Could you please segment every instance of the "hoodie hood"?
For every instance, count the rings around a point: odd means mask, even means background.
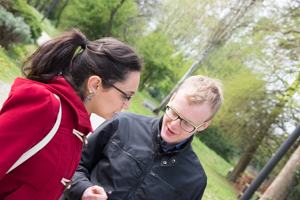
[[[73,109],[76,112],[79,125],[88,128],[90,132],[94,132],[93,131],[90,121],[90,115],[88,114],[84,105],[80,98],[70,84],[66,81],[64,77],[60,76],[57,76],[47,83],[43,83],[19,77],[15,79],[14,83],[12,86],[12,90],[17,89],[24,86],[24,85],[31,84],[36,84],[40,85],[44,87],[48,90],[55,94],[68,103]]]

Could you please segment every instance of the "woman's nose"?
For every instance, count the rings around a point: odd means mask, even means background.
[[[128,110],[130,108],[131,100],[127,101],[127,102],[123,104],[122,108]]]

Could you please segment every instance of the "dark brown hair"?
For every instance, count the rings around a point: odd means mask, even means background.
[[[128,45],[114,38],[104,38],[90,42],[86,42],[86,39],[83,33],[76,29],[72,29],[72,30],[48,41],[39,47],[22,65],[22,71],[26,78],[41,82],[46,83],[56,76],[60,74],[65,78],[78,94],[82,100],[85,98],[87,92],[84,84],[89,77],[93,75],[96,75],[113,83],[126,81],[129,73],[133,71],[141,71],[142,67],[142,63],[141,59],[133,49]],[[103,82],[103,87],[107,88],[112,87]],[[78,47],[82,48],[78,51]]]

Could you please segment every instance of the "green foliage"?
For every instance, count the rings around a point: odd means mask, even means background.
[[[130,109],[123,111],[137,113],[150,116],[155,116],[151,111],[142,106],[143,101],[150,96],[145,93],[137,92],[136,92],[135,96],[131,100],[131,104]]]
[[[137,50],[143,57],[145,64],[144,69],[141,75],[140,87],[140,91],[144,89],[147,85],[163,80],[164,76],[172,75],[169,71],[169,66],[171,63],[172,56],[175,52],[174,48],[169,43],[167,38],[162,35],[158,33],[152,32],[146,36],[139,39]]]
[[[259,192],[255,192],[251,198],[249,199],[252,200],[259,200],[261,195],[263,195]],[[267,200],[273,200],[271,198]],[[260,195],[260,196],[259,197],[259,195]]]
[[[225,5],[228,1],[221,1],[211,0],[207,1],[191,0],[187,1],[177,0],[178,1],[170,0],[161,1],[162,5],[161,11],[157,14],[159,14],[157,27],[156,30],[161,32],[168,36],[174,44],[178,44],[180,48],[185,50],[186,56],[195,58],[204,47],[215,30],[217,25],[220,14],[220,7]]]
[[[168,37],[162,33],[156,32],[151,32],[138,40],[136,44],[138,52],[142,55],[145,62],[144,70],[142,72],[141,77],[140,86],[139,90],[142,91],[146,87],[148,92],[159,101],[172,89],[174,84],[179,81],[181,77],[186,71],[190,63],[185,61],[182,53],[178,53],[175,46],[170,43]]]
[[[48,19],[52,22],[51,23],[55,25],[55,27],[58,27],[58,24],[61,18],[61,15],[63,11],[66,7],[70,1],[71,0],[61,0],[56,3],[58,4],[56,4],[48,15],[47,18]]]
[[[298,186],[297,184],[289,194],[288,198],[286,199],[291,200],[298,200],[300,195],[300,184],[298,184]]]
[[[64,10],[58,26],[61,29],[68,29],[74,27],[78,28],[84,32],[90,40],[98,39],[107,35],[108,28],[110,19],[112,12],[119,4],[122,0],[108,0],[98,1],[90,0],[82,1],[78,0],[74,0],[69,2],[67,6]],[[112,23],[112,27],[109,34],[111,36],[125,39],[124,34],[130,28],[129,24],[133,18],[137,21],[136,16],[138,11],[135,2],[132,0],[126,0],[118,9],[116,13],[114,14]]]
[[[0,46],[0,80],[7,83],[12,83],[16,76],[21,76],[21,71],[19,67],[19,63],[18,63],[8,55],[8,53],[4,48]]]
[[[29,43],[31,38],[29,26],[24,22],[23,18],[19,17],[14,17],[13,14],[7,11],[1,6],[0,7],[0,34],[1,32],[0,39],[0,44],[8,49],[8,45],[12,43]]]
[[[150,116],[155,116],[155,114],[151,111],[142,106],[144,100],[147,98],[151,100],[151,101],[157,105],[160,104],[153,98],[145,91],[145,90],[141,92],[137,91],[134,97],[134,98],[131,99],[131,105],[129,109],[127,110],[123,110],[126,112],[130,112],[137,113]],[[160,111],[159,116],[161,116],[165,113],[162,111]]]
[[[43,15],[37,11],[34,7],[29,6],[29,10],[30,9],[33,16],[35,16],[36,19],[39,19],[39,22],[43,32],[44,30],[50,37],[54,37],[59,35],[60,33],[51,23],[46,17],[41,23],[40,21],[43,17]]]
[[[300,167],[298,167],[297,171],[295,173],[295,178],[292,185],[292,188],[289,188],[289,193],[287,199],[288,200],[295,200],[299,199],[300,193]]]
[[[37,48],[37,46],[32,44],[31,45],[19,44],[12,44],[8,47],[10,47],[7,51],[8,56],[14,60],[21,64],[21,62],[22,62],[28,58]]]
[[[176,84],[186,72],[191,65],[192,64],[192,60],[190,60],[186,61],[186,59],[181,52],[180,54],[174,55],[174,54],[169,56],[169,60],[170,62],[167,67],[168,67],[164,77],[158,81],[151,81],[151,82],[146,88],[146,89],[152,97],[159,101],[162,101],[165,97],[173,88]]]
[[[235,74],[230,76],[230,80],[223,81],[224,87],[224,98],[225,100],[220,110],[214,119],[214,121],[225,135],[229,138],[243,146],[247,144],[246,142],[251,140],[252,136],[260,131],[262,127],[262,125],[265,121],[268,114],[267,106],[266,102],[268,101],[267,94],[264,87],[264,81],[257,79],[257,75],[253,73],[249,70],[245,69],[246,70],[241,70]]]
[[[27,3],[32,7],[34,11],[39,13],[40,16],[37,18],[42,19],[43,19],[44,16],[53,4],[54,6],[51,10],[48,14],[46,18],[45,17],[42,23],[45,21],[47,21],[53,25],[50,26],[54,26],[57,27],[58,22],[61,16],[62,11],[63,11],[67,4],[68,4],[69,0],[56,0],[52,1],[44,0],[27,0]],[[49,34],[49,33],[47,30],[46,32]],[[54,2],[57,3],[54,5],[54,3]]]
[[[39,12],[44,14],[47,11],[54,1],[44,0],[26,0],[28,4],[35,8],[35,9],[39,11]]]
[[[295,173],[295,178],[297,185],[300,184],[300,166]]]
[[[196,137],[195,137],[192,143],[193,148],[199,159],[207,175],[208,179],[207,187],[204,193],[202,200],[232,200],[236,199],[236,190],[226,178],[225,178],[229,170],[232,166],[212,150],[210,149]]]
[[[38,39],[41,35],[42,31],[42,28],[40,24],[40,20],[36,18],[37,17],[33,15],[29,5],[27,4],[25,0],[15,0],[11,2],[11,11],[17,16],[24,18],[24,21],[29,25],[31,33],[31,35],[34,39]]]
[[[273,155],[283,143],[286,139],[283,135],[274,135],[265,138],[257,150],[252,159],[250,165],[254,167],[257,171],[261,171],[261,170],[272,157]],[[289,150],[282,158],[279,162],[270,173],[267,178],[269,180],[273,180],[279,173],[282,169],[285,164],[286,163],[293,152],[294,148],[292,146]]]
[[[237,151],[235,147],[228,139],[223,136],[219,128],[211,125],[203,131],[199,132],[196,133],[196,136],[207,146],[211,149],[213,150],[224,159],[229,162],[237,153],[236,154]]]
[[[263,123],[268,113],[267,107],[270,105],[265,87],[266,82],[262,80],[261,76],[253,70],[244,65],[244,61],[251,53],[250,48],[245,48],[246,42],[242,40],[238,42],[230,42],[214,50],[200,65],[195,74],[202,74],[211,77],[217,78],[221,80],[223,84],[223,89],[224,101],[222,106],[213,120],[213,122],[220,130],[230,143],[234,143],[239,147],[244,148],[248,145],[247,141],[262,128],[259,123]]]

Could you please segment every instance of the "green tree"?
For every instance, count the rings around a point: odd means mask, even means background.
[[[97,39],[101,37],[108,36],[112,36],[124,39],[124,31],[129,29],[131,25],[131,21],[136,18],[139,11],[136,3],[132,0],[111,0],[95,1],[91,0],[85,1],[74,0],[69,2],[67,6],[63,11],[62,15],[58,24],[58,28],[62,29],[74,27],[81,29],[86,34],[89,39]]]
[[[31,35],[34,39],[38,39],[40,37],[42,32],[42,28],[40,24],[40,20],[36,18],[36,16],[32,14],[31,10],[25,0],[15,0],[10,2],[10,9],[9,11],[13,13],[16,16],[24,18],[25,23],[30,26]]]
[[[187,71],[184,75],[155,110],[153,112],[157,114],[167,102],[171,96],[180,86],[184,81],[187,78],[196,70],[198,66],[206,57],[210,52],[214,50],[216,46],[220,45],[224,40],[235,28],[254,2],[253,0],[245,0],[241,1],[236,1],[228,10],[230,11],[224,11],[224,17],[222,17],[214,23],[209,23],[214,25],[210,32],[206,32],[206,38],[205,42],[201,42],[199,36],[191,41],[195,41],[203,47],[200,51],[195,52],[200,52],[194,62]],[[195,11],[191,8],[186,10],[176,18],[172,18],[173,24],[177,24],[178,21],[182,20],[183,14],[187,14],[188,12]],[[198,18],[202,19],[203,15],[200,14]],[[177,7],[177,10],[181,10],[181,7]],[[180,41],[185,39],[178,38],[179,42]],[[219,9],[215,9],[221,12],[223,11]],[[193,20],[198,22],[203,20]],[[196,9],[199,6],[194,5]],[[199,33],[199,30],[194,32]],[[168,24],[172,26],[172,23]],[[211,22],[211,20],[208,21]],[[196,39],[199,38],[199,40]]]
[[[250,63],[256,67],[253,67],[263,75],[267,85],[268,91],[268,102],[263,103],[265,106],[264,111],[268,111],[261,122],[257,122],[257,126],[260,127],[257,133],[254,130],[250,138],[248,147],[232,173],[228,176],[233,181],[238,175],[245,170],[246,166],[248,165],[263,141],[267,137],[281,129],[281,132],[285,132],[285,123],[289,122],[291,125],[298,118],[293,110],[298,103],[296,97],[298,96],[299,84],[299,67],[294,60],[296,51],[291,46],[290,38],[295,42],[295,32],[288,30],[298,24],[299,24],[298,20],[293,20],[287,12],[290,7],[289,3],[285,6],[278,7],[273,1],[269,1],[267,5],[271,6],[262,7],[263,10],[270,9],[269,14],[264,16],[256,23],[252,23],[248,28],[252,34],[251,38],[252,46],[258,49],[251,54],[255,60]],[[257,17],[257,13],[255,11],[253,19]],[[271,5],[276,6],[276,11]],[[291,10],[295,11],[295,7]]]
[[[141,78],[139,90],[142,91],[146,86],[153,85],[151,86],[158,85],[154,82],[159,82],[165,79],[165,77],[172,77],[173,73],[170,69],[172,64],[173,64],[172,60],[177,58],[173,55],[176,53],[174,46],[170,44],[168,38],[160,33],[155,32],[151,32],[144,37],[140,38],[136,45],[139,52],[143,57],[145,64],[144,69],[141,75]]]
[[[0,14],[1,12],[0,19],[0,45],[6,48],[7,49],[10,44],[15,43],[29,43],[31,38],[29,26],[24,22],[23,18],[18,17],[14,17],[13,14],[7,11],[0,5]]]
[[[50,0],[27,0],[27,4],[31,5],[32,6],[41,13],[44,14],[51,5],[53,2],[53,0],[49,1]]]
[[[44,20],[44,18],[48,18],[57,29],[58,23],[59,21],[62,13],[64,9],[65,9],[69,2],[69,0],[55,0],[44,14],[44,16],[42,20]]]

